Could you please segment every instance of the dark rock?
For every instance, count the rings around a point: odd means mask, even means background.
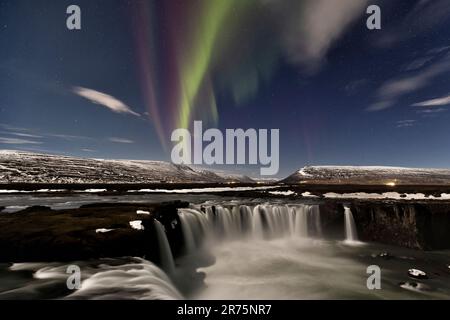
[[[319,205],[320,215],[322,226],[323,234],[328,237],[334,239],[345,239],[344,218],[344,209],[343,204],[331,201],[327,201]]]
[[[428,203],[422,202],[417,203],[393,201],[354,201],[350,207],[354,217],[359,237],[363,241],[369,241],[396,245],[411,248],[426,250],[450,248],[450,233],[447,232],[450,228],[450,204],[446,202],[444,203],[430,202]]]
[[[0,262],[63,261],[85,260],[94,258],[131,256],[144,257],[158,263],[159,254],[153,226],[153,215],[164,221],[171,221],[176,213],[178,207],[186,206],[186,203],[176,202],[157,204],[122,204],[118,206],[109,204],[85,206],[77,209],[53,210],[47,207],[30,207],[16,213],[1,213],[0,218]],[[135,220],[141,220],[145,231],[136,230],[130,227],[129,222]],[[136,210],[144,209],[152,213],[149,215],[137,215]],[[96,229],[115,229],[106,233],[97,233]]]
[[[393,257],[387,252],[383,252],[379,254],[379,257],[384,259],[387,260],[389,260]]]
[[[188,202],[178,201],[158,204],[153,211],[153,217],[159,221],[165,227],[166,233],[173,255],[176,256],[180,255],[182,252],[184,243],[184,239],[181,228],[181,222],[178,215],[178,208],[186,208],[190,205]]]

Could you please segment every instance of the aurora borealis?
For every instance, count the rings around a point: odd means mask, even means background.
[[[280,177],[308,164],[365,165],[386,165],[424,167],[447,167],[450,153],[445,147],[450,133],[447,116],[450,67],[449,29],[450,5],[446,0],[387,1],[345,0],[110,0],[107,4],[99,0],[52,1],[0,0],[0,148],[45,152],[89,157],[170,160],[171,132],[178,128],[191,129],[194,121],[201,120],[206,128],[280,129]],[[366,27],[366,9],[369,4],[378,4],[382,11],[382,30],[369,31]],[[82,13],[82,29],[77,31],[66,30],[67,5],[79,5]],[[250,166],[226,168],[257,176],[258,169]]]
[[[136,39],[142,70],[142,78],[145,82],[144,89],[148,98],[148,105],[152,119],[158,119],[157,123],[165,123],[165,128],[159,127],[158,132],[163,143],[167,143],[167,137],[174,128],[189,128],[193,119],[208,121],[212,124],[218,124],[218,114],[216,100],[217,82],[227,89],[231,91],[237,103],[245,97],[255,93],[261,71],[257,70],[259,65],[267,69],[269,65],[259,58],[252,39],[239,37],[240,28],[239,24],[245,25],[244,18],[260,3],[256,1],[243,1],[232,0],[224,1],[162,2],[137,2],[132,5],[139,22],[134,26],[138,35]],[[248,45],[248,55],[255,54],[258,60],[252,61],[247,57],[233,56],[232,48],[236,48],[234,41],[245,40]],[[163,110],[170,110],[171,119],[164,119]],[[221,70],[221,63],[229,63],[229,70]],[[246,75],[241,72],[242,68],[248,68]],[[162,88],[157,83],[164,83],[168,87]],[[232,63],[226,62],[228,58],[235,59]],[[239,65],[245,63],[253,64],[248,66]],[[157,20],[152,22],[150,16]],[[165,25],[164,20],[170,21]],[[160,54],[155,54],[152,49]]]

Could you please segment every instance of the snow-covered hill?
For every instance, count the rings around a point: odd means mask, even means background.
[[[214,171],[192,168],[185,165],[175,165],[167,162],[159,161],[113,160],[89,159],[7,150],[0,150],[0,183],[87,183],[207,183],[220,183],[235,182],[250,183],[254,180],[242,175],[227,175],[222,172],[216,174]]]
[[[407,184],[438,185],[450,184],[450,169],[405,168],[399,167],[363,166],[306,166],[283,180],[282,182],[292,184],[313,182],[314,183],[343,184],[377,184],[394,185]]]

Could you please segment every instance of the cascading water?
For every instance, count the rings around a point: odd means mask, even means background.
[[[308,237],[308,212],[303,206],[298,208],[293,208],[294,214],[293,216],[295,220],[295,228],[294,226],[295,233],[304,238]]]
[[[161,264],[164,270],[169,274],[173,274],[175,270],[175,265],[173,257],[171,250],[170,245],[165,232],[164,227],[159,221],[155,219],[154,224],[158,241],[159,248],[159,252]]]
[[[181,222],[181,227],[184,238],[185,253],[192,253],[195,249],[199,247],[201,243],[205,238],[209,236],[210,230],[210,224],[208,218],[204,213],[194,209],[180,209],[178,214]]]
[[[350,208],[344,206],[345,224],[346,238],[346,242],[358,242],[358,238],[354,219]]]
[[[198,206],[197,208],[179,209],[179,215],[184,238],[186,251],[189,252],[200,246],[203,238],[208,236],[210,240],[216,241],[226,239],[231,240],[246,237],[250,237],[254,239],[269,239],[296,236],[302,238],[306,238],[312,235],[321,236],[320,214],[318,205],[275,205],[261,204],[253,207],[245,205],[223,206]]]

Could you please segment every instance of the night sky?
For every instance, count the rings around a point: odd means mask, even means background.
[[[0,149],[13,149],[97,158],[170,160],[172,129],[192,126],[194,120],[204,120],[204,126],[225,128],[280,128],[280,178],[305,165],[387,165],[417,167],[450,167],[450,0],[391,1],[333,0],[280,1],[270,0],[218,0],[190,1],[88,0],[82,1],[0,0]],[[366,29],[366,7],[371,4],[380,5],[382,12],[382,30]],[[82,30],[68,30],[66,8],[73,3],[81,7]],[[259,174],[259,165],[229,169],[255,176]]]

